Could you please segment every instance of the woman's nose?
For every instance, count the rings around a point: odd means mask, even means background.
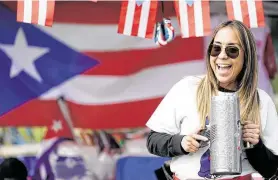
[[[221,51],[221,52],[218,56],[219,59],[227,59],[228,57],[226,53],[224,47]]]

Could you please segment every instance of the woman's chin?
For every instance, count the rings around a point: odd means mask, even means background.
[[[225,86],[226,85],[230,85],[231,83],[232,82],[233,82],[232,78],[229,77],[217,76],[217,78],[220,84],[221,85]]]

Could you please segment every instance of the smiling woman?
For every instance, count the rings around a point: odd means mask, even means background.
[[[244,57],[244,53],[240,45],[240,43],[238,39],[238,36],[236,31],[230,27],[226,27],[220,30],[219,30],[215,38],[214,42],[210,47],[209,51],[210,55],[210,63],[211,67],[213,70],[215,75],[219,81],[219,85],[224,88],[232,90],[236,90],[237,86],[236,81],[236,79],[238,75],[242,69],[244,60],[243,55]],[[229,36],[226,35],[229,34]]]
[[[212,94],[217,94],[217,90],[219,87],[233,91],[237,91],[240,98],[241,106],[241,119],[242,123],[250,118],[253,123],[258,123],[260,118],[259,113],[259,98],[257,89],[258,83],[258,64],[255,40],[251,31],[240,22],[238,21],[229,21],[219,25],[215,30],[207,52],[207,75],[201,82],[197,92],[198,102],[198,110],[201,116],[203,123],[209,111],[210,101]]]
[[[169,172],[175,180],[198,179],[207,178],[211,179],[216,178],[210,172],[209,123],[211,98],[216,95],[222,96],[228,93],[237,93],[240,101],[240,119],[243,126],[242,140],[253,145],[254,148],[245,150],[242,156],[242,173],[237,175],[224,175],[219,178],[224,179],[251,180],[251,174],[257,170],[264,178],[277,177],[278,155],[278,118],[274,103],[268,94],[257,87],[258,81],[258,64],[256,46],[254,38],[250,30],[242,23],[238,21],[228,21],[221,24],[216,28],[209,45],[206,55],[206,62],[207,74],[203,77],[194,77],[192,76],[184,78],[174,85],[161,102],[149,120],[146,125],[151,129],[147,143],[148,150],[152,153],[161,156],[172,157]]]

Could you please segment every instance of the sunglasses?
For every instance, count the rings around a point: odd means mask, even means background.
[[[229,58],[235,59],[236,58],[239,56],[239,48],[235,46],[226,46],[225,48],[225,52]],[[219,55],[222,51],[222,46],[214,44],[213,44],[209,46],[209,51],[208,51],[210,55],[211,56],[215,57],[219,56]]]

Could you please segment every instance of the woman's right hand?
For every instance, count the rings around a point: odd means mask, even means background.
[[[184,150],[185,151],[190,153],[194,153],[197,152],[200,146],[200,143],[197,141],[208,141],[208,138],[204,136],[202,136],[196,133],[193,134],[184,136],[181,142],[181,145]]]

